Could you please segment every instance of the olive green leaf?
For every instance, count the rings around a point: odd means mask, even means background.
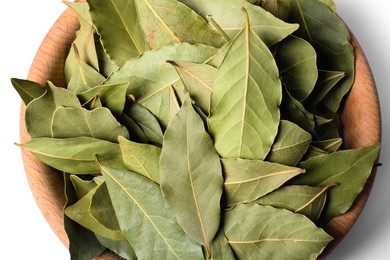
[[[323,187],[314,187],[303,185],[291,185],[289,186],[282,187],[263,197],[255,202],[261,205],[267,205],[272,206],[278,208],[284,208],[297,213],[301,213],[313,221],[317,221],[321,214],[325,204],[327,196],[327,191],[335,185],[330,185]]]
[[[350,35],[346,27],[337,15],[329,8],[320,1],[304,0],[292,0],[288,21],[301,24],[296,34],[310,42],[317,51],[318,59],[318,68],[325,70],[337,71],[341,71],[345,72],[345,76],[340,82],[339,86],[331,91],[326,99],[321,103],[331,111],[336,113],[342,101],[344,96],[350,89],[354,80],[354,54],[352,45],[350,43]]]
[[[286,182],[296,176],[305,172],[304,169],[282,165],[280,164],[257,160],[248,160],[239,158],[237,159],[221,159],[222,163],[225,181],[224,186],[226,205],[231,206],[241,203],[251,202],[277,189]]]
[[[159,166],[161,152],[161,148],[152,145],[146,144],[142,144],[130,141],[123,137],[119,137],[118,139],[120,147],[122,153],[123,161],[128,170],[133,172],[138,173],[150,179],[158,184],[160,183],[160,164]]]
[[[130,101],[128,101],[123,112],[133,120],[142,130],[145,136],[147,142],[150,143],[161,146],[163,141],[163,133],[160,125],[157,119],[149,110],[138,103]]]
[[[288,11],[290,7],[291,3],[291,0],[250,0],[252,1],[246,0],[249,2],[251,2],[260,6],[264,9],[271,13],[276,17],[284,21],[286,21],[288,17]]]
[[[336,5],[334,1],[332,0],[321,0],[319,1],[326,5],[334,12],[336,12]]]
[[[90,89],[78,94],[77,96],[84,105],[90,102],[95,99],[99,98],[99,100],[102,104],[104,106],[108,108],[116,115],[121,115],[125,106],[127,89],[129,85],[129,82],[120,82],[122,83],[107,84],[96,86]]]
[[[91,137],[112,142],[117,142],[118,136],[124,136],[125,138],[129,138],[128,130],[118,122],[108,108],[97,108],[93,110],[88,110],[80,107],[76,108],[72,107],[65,108],[60,106],[55,111],[52,118],[51,130],[53,138],[60,138],[87,137]]]
[[[115,64],[115,62],[109,57],[104,48],[98,37],[95,37],[95,46],[98,57],[99,67],[99,71],[104,77],[108,78],[111,74],[119,69],[119,66]]]
[[[139,143],[148,143],[145,134],[140,126],[130,117],[124,113],[123,113],[120,118],[120,122],[129,130],[130,138],[130,140],[135,141]]]
[[[197,63],[202,63],[215,54],[217,49],[209,46],[201,45],[175,44],[175,45],[164,47],[160,49],[146,52],[140,57],[129,61],[122,67],[111,75],[106,84],[118,82],[132,82],[128,89],[128,94],[132,94],[135,98],[136,102],[144,106],[156,116],[164,130],[170,121],[170,97],[172,93],[168,88],[178,82],[182,85],[179,77],[176,71],[171,65],[166,62],[168,60],[175,60],[192,62]],[[180,86],[176,86],[174,91],[178,91]]]
[[[44,138],[35,138],[28,142],[18,146],[29,151],[41,161],[46,164],[61,171],[76,174],[89,174],[101,172],[95,162],[95,157],[99,156],[100,161],[108,165],[124,168],[121,155],[119,144],[103,140],[96,139],[89,137],[84,137],[61,139],[42,137]]]
[[[205,20],[195,12],[185,5],[175,0],[132,0],[136,3],[137,11],[138,11],[140,24],[144,32],[147,41],[151,49],[156,49],[176,43],[203,44],[218,47],[222,46],[226,42],[223,38],[207,24]]]
[[[124,259],[132,260],[136,260],[137,258],[135,254],[134,250],[130,244],[127,240],[114,240],[110,239],[97,235],[96,236],[97,240],[105,247]]]
[[[268,46],[280,41],[299,28],[297,24],[289,24],[275,17],[270,13],[259,7],[251,4],[243,0],[231,0],[227,1],[223,0],[215,0],[211,1],[207,0],[178,0],[185,4],[199,14],[201,14],[205,20],[207,15],[211,15],[215,21],[227,34],[230,38],[234,38],[246,25],[245,19],[242,15],[241,8],[245,8],[248,12],[251,18],[251,28],[262,40]]]
[[[50,82],[48,81],[45,94],[39,97],[30,102],[26,107],[25,113],[26,127],[29,134],[31,138],[42,137],[52,137],[51,129],[51,125],[52,117],[56,108],[60,106],[67,107],[81,107],[80,103],[76,96],[71,92],[63,88],[56,87]]]
[[[187,91],[190,95],[191,99],[196,103],[205,115],[208,115],[210,110],[210,98],[216,75],[217,69],[209,65],[205,64],[199,64],[186,62],[167,61],[174,66],[180,77]]]
[[[210,244],[218,229],[220,218],[220,202],[223,186],[222,170],[218,155],[215,150],[211,139],[205,130],[203,121],[193,108],[188,95],[180,110],[165,131],[160,161],[160,181],[165,200],[173,211],[179,223],[183,228],[187,235],[199,243],[205,246],[207,252],[210,252]]]
[[[263,160],[269,152],[277,134],[280,116],[279,107],[282,97],[282,93],[277,66],[272,55],[267,47],[249,26],[249,20],[245,29],[241,31],[233,41],[222,63],[218,69],[213,91],[211,97],[211,110],[208,122],[210,131],[213,137],[217,152],[223,157],[239,157],[247,159],[256,159]]]
[[[69,177],[70,180],[73,186],[76,193],[78,199],[80,199],[86,195],[90,191],[95,188],[96,188],[97,184],[94,180],[84,180],[77,175],[73,174],[72,173]]]
[[[86,260],[92,259],[101,254],[105,250],[104,246],[100,244],[93,232],[85,228],[65,215],[64,216],[64,227],[68,237],[69,241],[69,251],[71,259],[75,259]],[[65,208],[77,202],[78,198],[76,194],[75,188],[72,184],[70,177],[74,175],[64,173],[64,179],[65,193],[66,201]]]
[[[105,184],[97,186],[89,192],[76,203],[66,208],[64,212],[66,216],[67,216],[84,227],[101,236],[115,240],[124,240],[125,238],[120,230],[115,214],[111,204]]]
[[[15,78],[12,78],[11,81],[12,84],[25,104],[26,105],[27,105],[33,100],[41,96],[46,92],[46,88],[43,86],[35,82],[28,80],[19,79]]]
[[[139,19],[134,1],[122,0],[86,0],[90,7],[90,12],[92,20],[96,28],[103,46],[110,59],[114,61],[116,65],[121,66],[128,60],[138,56],[149,49],[139,23]]]
[[[305,108],[306,106],[309,111],[314,111],[317,106],[325,97],[337,84],[343,77],[344,79],[345,74],[344,72],[319,70],[318,80],[315,87],[313,91],[305,103]]]
[[[220,229],[217,233],[211,244],[212,249],[212,253],[210,259],[211,260],[234,260],[236,259],[232,250],[222,229]]]
[[[221,64],[223,60],[226,55],[226,54],[230,47],[231,43],[231,41],[225,44],[225,45],[218,49],[216,53],[207,61],[205,63],[216,68],[218,68]]]
[[[311,142],[312,138],[311,134],[307,132],[295,124],[291,122],[284,120],[280,120],[279,130],[277,136],[269,154],[268,154],[266,159],[267,161],[292,166],[296,166],[300,161],[306,152]]]
[[[343,142],[343,139],[341,138],[334,138],[332,139],[312,142],[312,145],[321,149],[329,153],[335,152],[338,151],[341,146]]]
[[[95,45],[94,35],[95,31],[89,12],[89,7],[87,3],[79,3],[64,1],[65,4],[75,11],[78,17],[80,24],[80,29],[76,33],[76,37],[68,53],[65,63],[64,72],[67,84],[73,76],[75,66],[77,66],[77,61],[74,48],[77,48],[80,59],[87,64],[97,71],[99,71],[99,65],[98,58]]]
[[[76,95],[93,87],[103,83],[106,79],[96,70],[81,59],[78,49],[74,43],[72,46],[74,52],[75,60],[75,65],[71,67],[74,69],[71,73],[71,77],[69,80],[67,88],[70,91],[76,94]]]
[[[235,254],[238,259],[289,259],[293,260],[310,259],[316,259],[331,240],[333,239],[321,229],[315,226],[315,224],[303,215],[293,213],[285,209],[279,209],[268,206],[264,206],[256,204],[241,204],[225,212],[224,229],[227,238]]]
[[[275,59],[279,69],[283,84],[292,96],[299,101],[305,100],[314,89],[318,76],[318,72],[316,64],[317,60],[317,56],[313,47],[306,41],[300,38],[294,36],[290,36],[278,44]]]
[[[201,246],[185,235],[184,231],[178,224],[175,217],[166,204],[160,188],[157,184],[138,174],[129,171],[111,168],[100,165],[101,171],[106,181],[112,203],[120,226],[123,233],[129,241],[139,259],[203,259],[203,254]]]
[[[378,156],[380,145],[376,144],[364,148],[339,151],[325,155],[317,156],[300,163],[299,166],[306,170],[306,174],[298,177],[294,180],[294,184],[308,185],[313,186],[325,186],[336,182],[339,185],[329,190],[329,200],[324,216],[325,221],[328,221],[332,218],[341,215],[347,211],[363,188],[365,183],[370,175],[373,165]]]
[[[312,145],[310,145],[306,153],[302,159],[302,161],[305,161],[309,159],[317,156],[322,155],[328,154],[328,152],[321,149]]]

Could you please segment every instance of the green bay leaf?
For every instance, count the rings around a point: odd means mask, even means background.
[[[235,254],[238,259],[290,259],[294,260],[309,259],[316,259],[331,240],[333,239],[321,229],[316,227],[314,223],[304,216],[300,214],[296,214],[284,209],[278,209],[268,206],[263,206],[256,204],[241,204],[225,212],[224,230],[229,242]]]
[[[246,29],[242,30],[233,41],[222,63],[218,69],[213,91],[211,97],[211,110],[208,124],[217,150],[221,157],[238,157],[248,159],[256,159],[263,160],[270,150],[278,131],[280,117],[279,106],[281,102],[282,93],[277,66],[271,53],[267,47],[250,27],[248,22]]]
[[[167,206],[162,194],[160,188],[157,184],[138,174],[129,171],[116,169],[100,165],[101,171],[106,181],[113,206],[121,229],[133,248],[138,259],[203,259],[202,247],[187,237],[182,229],[178,224],[173,214]]]
[[[134,250],[130,244],[127,240],[114,240],[110,239],[97,235],[96,236],[97,240],[105,247],[124,259],[132,260],[136,260],[137,258],[135,254]]]
[[[204,19],[188,7],[176,0],[133,0],[136,4],[137,9],[139,16],[140,24],[144,32],[147,41],[151,49],[156,49],[176,43],[203,44],[218,47],[222,46],[226,41],[208,25]]]
[[[237,159],[221,159],[222,163],[225,182],[224,181],[225,201],[226,206],[232,206],[241,203],[251,202],[277,189],[289,180],[298,175],[304,173],[304,170],[299,168],[286,166],[280,164],[257,160],[248,160],[239,158]]]
[[[134,1],[120,0],[86,0],[90,7],[90,12],[92,20],[96,28],[106,52],[111,59],[119,66],[123,65],[129,59],[139,56],[145,51],[149,49],[139,23],[139,19]]]
[[[161,189],[168,204],[173,211],[179,223],[187,234],[193,239],[206,247],[206,251],[210,252],[210,244],[218,229],[220,218],[220,201],[222,193],[223,181],[221,166],[218,155],[215,150],[211,139],[204,128],[204,124],[201,118],[195,111],[192,106],[191,101],[188,96],[181,108],[172,121],[165,132],[160,161],[160,171]]]
[[[41,137],[43,138],[35,138],[28,142],[18,146],[29,151],[40,160],[44,163],[58,170],[75,174],[86,174],[99,173],[100,171],[94,159],[97,155],[101,162],[106,164],[106,165],[124,168],[121,155],[119,144],[93,138],[89,137],[84,137],[61,139]]]
[[[212,248],[212,254],[210,258],[212,260],[234,260],[236,259],[228,241],[222,229],[220,229],[217,233],[211,244]]]
[[[46,88],[43,86],[37,83],[32,81],[14,78],[12,78],[11,81],[12,84],[25,104],[26,105],[27,105],[32,101],[37,98],[41,96],[46,92]]]
[[[363,188],[365,183],[370,175],[374,163],[378,156],[380,145],[375,144],[364,148],[339,151],[329,154],[317,156],[300,163],[299,166],[306,170],[306,174],[295,179],[293,183],[297,184],[315,186],[325,186],[335,183],[339,184],[329,191],[329,202],[323,216],[326,222],[332,218],[340,215],[346,212],[351,206],[357,196]]]

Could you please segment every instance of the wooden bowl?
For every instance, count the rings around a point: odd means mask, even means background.
[[[351,91],[348,95],[341,117],[344,126],[343,130],[345,144],[345,148],[357,148],[381,142],[381,122],[379,102],[375,83],[369,66],[363,52],[356,39],[352,36],[352,43],[355,49],[356,59],[355,63],[356,69],[356,78]],[[77,17],[73,11],[67,9],[55,23],[43,41],[36,55],[29,72],[28,79],[44,85],[48,79],[58,86],[65,86],[64,73],[64,62],[79,25]],[[25,170],[33,195],[42,213],[53,230],[66,247],[70,246],[63,224],[63,209],[65,202],[63,177],[53,169],[43,164],[27,151],[22,151]],[[340,242],[351,228],[360,214],[368,198],[375,176],[375,166],[363,191],[356,200],[351,209],[343,215],[333,219],[325,228],[335,239],[325,250],[320,258],[325,258]],[[25,128],[24,106],[22,104],[20,120],[20,142],[24,143],[31,140]],[[103,259],[116,259],[106,253]]]

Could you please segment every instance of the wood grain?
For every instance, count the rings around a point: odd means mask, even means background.
[[[355,48],[356,60],[356,78],[352,89],[345,101],[345,107],[342,113],[343,132],[345,143],[345,148],[357,148],[381,142],[381,116],[376,86],[369,66],[363,52],[356,39],[352,36],[352,43]],[[75,37],[75,33],[79,26],[75,13],[68,8],[58,19],[46,36],[37,52],[28,75],[28,79],[43,84],[48,80],[59,86],[65,86],[63,70],[64,62],[72,41]],[[26,174],[33,195],[43,215],[55,233],[67,248],[70,245],[63,226],[63,209],[65,202],[63,176],[51,168],[46,166],[36,159],[28,151],[22,151],[22,155]],[[335,239],[326,249],[320,258],[324,259],[340,242],[355,223],[363,208],[370,193],[375,176],[375,167],[370,178],[362,192],[348,212],[341,216],[333,219],[328,225],[326,229]],[[20,142],[25,144],[30,138],[25,128],[24,117],[24,106],[22,104],[20,118]],[[108,252],[97,259],[119,259]]]

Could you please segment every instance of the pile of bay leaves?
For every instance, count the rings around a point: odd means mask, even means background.
[[[329,220],[346,212],[364,186],[379,152],[379,144],[352,150],[343,150],[339,113],[345,96],[354,82],[354,53],[348,31],[335,13],[334,3],[330,0],[270,0],[266,1],[224,0],[87,0],[87,4],[66,2],[79,16],[80,26],[65,62],[66,89],[49,82],[44,86],[27,80],[11,79],[26,105],[25,118],[31,141],[20,145],[46,164],[64,173],[66,187],[65,226],[70,242],[71,259],[91,259],[108,249],[127,259],[316,259],[332,239],[322,228]]]

